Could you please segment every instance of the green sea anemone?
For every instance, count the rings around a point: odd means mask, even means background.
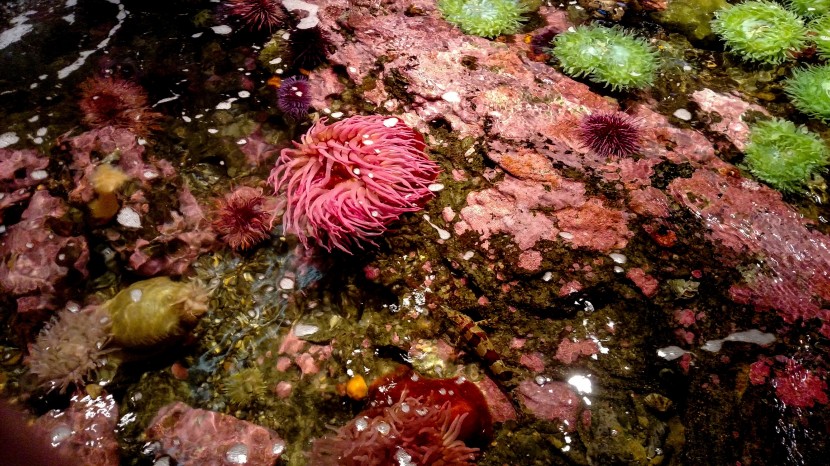
[[[810,30],[815,33],[812,39],[816,44],[819,55],[826,59],[830,58],[830,14],[817,19],[809,25]]]
[[[784,89],[795,107],[802,112],[826,123],[830,122],[830,65],[812,66],[795,70],[792,77],[787,80]]]
[[[792,11],[800,15],[807,17],[814,18],[830,13],[830,0],[789,0],[787,3],[788,8]]]
[[[438,7],[447,21],[457,26],[465,33],[488,38],[492,38],[505,34],[510,34],[518,32],[522,23],[526,20],[522,15],[528,11],[526,4],[518,0],[439,0]]]
[[[264,395],[266,391],[266,383],[260,370],[252,367],[240,370],[226,377],[222,385],[222,390],[230,403],[234,406],[242,408],[248,406]]]
[[[804,185],[816,171],[828,165],[830,161],[830,151],[818,136],[786,120],[776,119],[768,121],[760,122],[751,127],[751,133],[745,151],[745,163],[752,174],[781,191],[792,192]]]
[[[653,82],[659,63],[655,49],[644,40],[633,36],[618,27],[607,28],[600,26],[580,26],[558,35],[552,40],[553,52],[565,72],[574,77],[588,76],[591,81],[609,86],[614,90],[646,87]]]
[[[791,52],[800,50],[806,43],[806,29],[802,20],[794,13],[775,3],[766,0],[745,2],[735,6],[725,8],[716,12],[712,24],[713,31],[724,40],[728,49],[740,55],[746,59],[765,63],[778,64],[789,58]]]

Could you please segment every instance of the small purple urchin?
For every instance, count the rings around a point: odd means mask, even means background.
[[[360,415],[331,435],[315,440],[312,447],[310,464],[321,466],[359,466],[414,465],[452,466],[471,465],[478,449],[468,447],[458,438],[463,421],[467,413],[453,417],[449,401],[442,406],[434,406],[424,403],[419,399],[410,397],[384,409],[382,413],[373,417]]]
[[[582,143],[591,149],[597,154],[604,157],[621,157],[630,155],[640,150],[641,138],[641,130],[637,120],[622,112],[615,112],[611,113],[594,113],[583,118],[579,125],[578,132]]]
[[[389,225],[404,213],[420,210],[424,202],[433,195],[428,186],[437,178],[440,168],[426,156],[424,138],[397,118],[376,115],[372,116],[354,116],[327,126],[324,119],[315,123],[294,147],[283,149],[269,180],[277,194],[285,194],[287,207],[282,218],[284,233],[297,235],[302,243],[307,247],[309,237],[328,250],[336,248],[350,253],[350,247],[366,241],[372,243],[372,238],[383,234]]]
[[[275,29],[283,25],[286,19],[286,15],[279,0],[228,0],[226,4],[229,8],[232,15],[240,18],[251,31],[264,31],[271,32]]]
[[[277,92],[277,106],[283,114],[292,120],[298,121],[306,118],[310,105],[311,99],[308,81],[302,77],[291,77],[282,81]]]

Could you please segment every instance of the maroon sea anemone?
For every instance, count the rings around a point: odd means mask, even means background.
[[[631,155],[639,150],[641,141],[641,130],[636,119],[622,112],[614,112],[612,113],[594,113],[583,118],[578,129],[580,138],[583,143],[597,154],[604,157],[621,157]]]
[[[237,250],[247,250],[270,236],[270,220],[271,214],[266,210],[267,199],[263,194],[261,189],[241,186],[217,201],[213,226],[216,231],[228,245]]]
[[[152,129],[157,128],[157,123],[162,114],[151,111],[147,105],[147,95],[143,88],[133,82],[117,78],[107,77],[91,77],[80,84],[81,98],[79,104],[83,114],[83,121],[92,128],[99,128],[109,126],[129,129],[139,135],[145,135]]]
[[[309,85],[307,79],[300,77],[291,77],[282,81],[277,92],[277,106],[284,115],[293,120],[297,121],[306,118],[310,106],[311,98],[309,91]]]
[[[99,306],[89,306],[77,312],[65,309],[58,313],[57,317],[42,330],[35,343],[30,346],[27,360],[30,372],[36,376],[40,384],[51,390],[59,389],[62,394],[70,384],[80,385],[106,363],[106,355],[111,350],[104,349],[110,338],[111,323],[107,310]]]
[[[454,418],[447,402],[442,406],[425,404],[419,399],[410,397],[384,409],[381,413],[375,416],[360,415],[338,430],[335,434],[318,439],[313,443],[310,464],[325,466],[336,465],[349,466],[423,465],[444,466],[473,464],[477,449],[467,447],[465,443],[458,439],[459,430],[466,414]]]
[[[372,116],[354,116],[327,126],[324,119],[315,123],[294,147],[283,149],[269,180],[277,193],[285,193],[287,206],[282,219],[284,233],[297,235],[304,245],[308,247],[308,239],[313,238],[326,249],[337,248],[349,253],[351,246],[360,244],[384,233],[389,225],[404,213],[420,210],[422,205],[431,195],[429,185],[438,175],[439,167],[426,156],[424,138],[397,118],[376,115]]]
[[[280,0],[228,0],[226,4],[229,8],[231,15],[238,17],[244,22],[247,28],[253,31],[264,31],[271,32],[281,26],[285,23],[286,16]]]

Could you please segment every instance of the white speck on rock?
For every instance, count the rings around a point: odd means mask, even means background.
[[[620,264],[624,264],[627,262],[627,258],[624,254],[618,253],[613,253],[609,254],[609,256],[615,263]]]
[[[453,91],[448,91],[442,95],[442,99],[450,103],[457,103],[461,102],[461,98],[459,94],[457,92]]]
[[[691,114],[688,110],[684,108],[681,108],[676,110],[672,115],[679,119],[685,121],[689,121],[693,118]]]
[[[299,338],[317,333],[319,331],[319,327],[315,325],[298,323],[293,327],[293,333]]]
[[[34,180],[40,181],[45,179],[48,178],[48,173],[47,171],[42,169],[38,169],[31,172],[30,177]]]
[[[20,139],[16,133],[12,132],[7,132],[0,135],[0,148],[4,148],[17,143]]]
[[[226,35],[231,33],[232,32],[232,28],[230,26],[226,25],[219,25],[211,28],[214,32],[215,33],[219,35]]]
[[[116,219],[119,224],[126,227],[131,228],[141,228],[141,220],[139,214],[133,209],[129,207],[123,207],[118,213]]]

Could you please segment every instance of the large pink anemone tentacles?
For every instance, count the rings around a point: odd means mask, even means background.
[[[282,218],[284,233],[297,235],[304,246],[308,247],[309,237],[328,250],[335,248],[351,253],[352,246],[360,246],[385,232],[388,225],[396,220],[404,213],[418,211],[432,195],[429,186],[436,178],[440,170],[437,164],[426,156],[424,138],[397,118],[374,115],[370,116],[354,116],[330,125],[323,119],[314,124],[294,147],[283,149],[269,180],[277,194],[284,193],[286,200],[286,210]]]

